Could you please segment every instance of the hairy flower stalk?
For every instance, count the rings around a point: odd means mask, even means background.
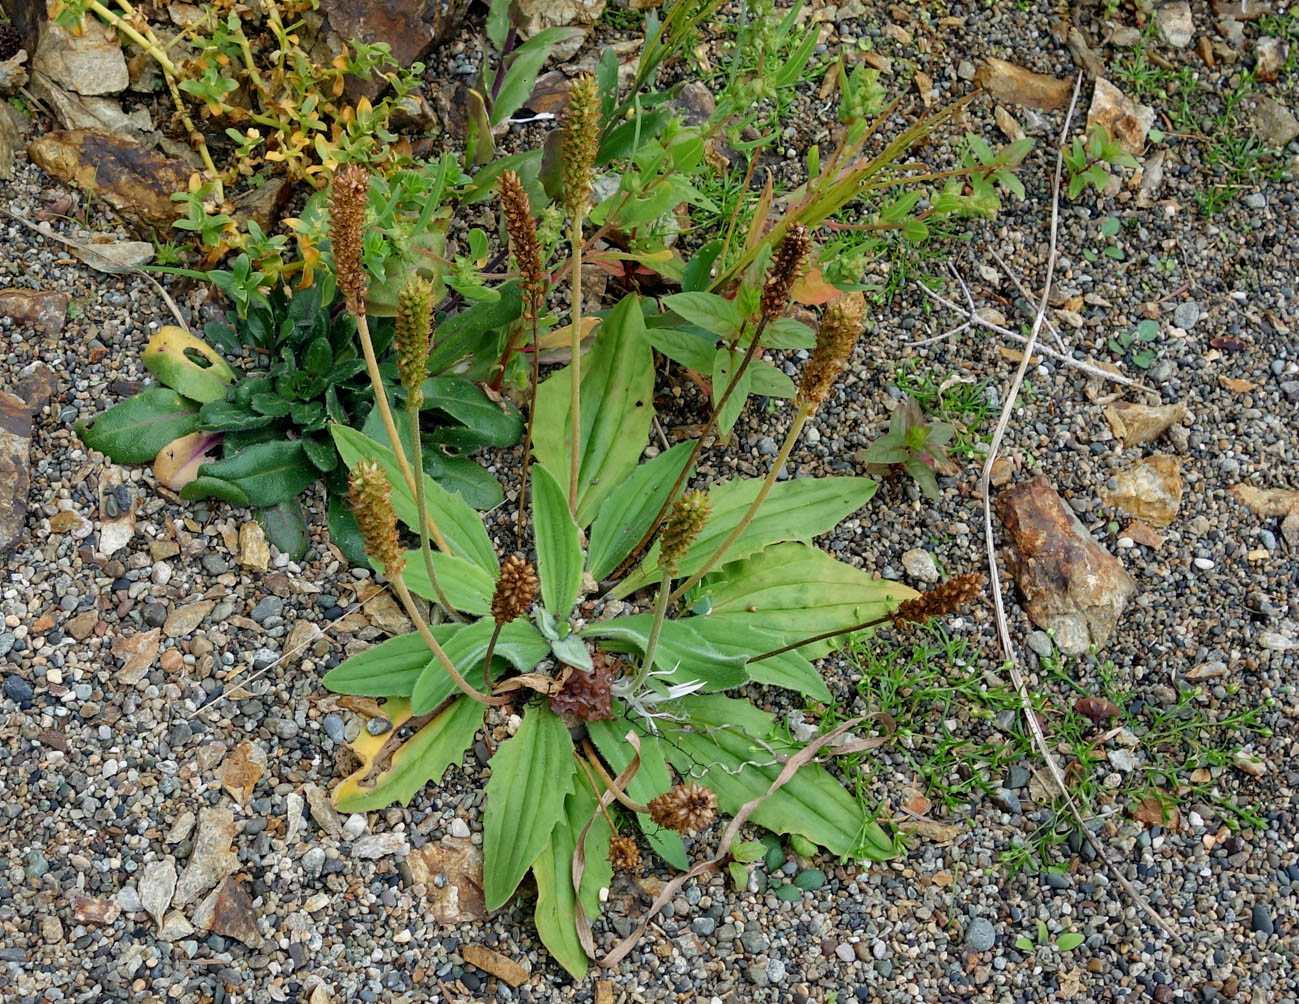
[[[547,280],[529,198],[517,174],[506,170],[501,177],[500,192],[508,239],[519,271],[525,316],[531,326],[532,338],[528,420],[524,444],[517,521],[517,536],[522,539],[524,527],[531,446],[533,435],[537,388],[539,383],[539,325],[545,299]]]
[[[412,496],[416,494],[416,481],[398,433],[383,383],[368,326],[366,311],[367,289],[364,266],[361,258],[362,232],[368,198],[369,176],[365,168],[353,163],[340,168],[334,177],[329,201],[330,235],[337,285],[343,293],[348,311],[354,316],[373,393],[399,468]]]
[[[487,647],[484,664],[484,680],[487,687],[491,687],[491,666],[497,641],[505,624],[526,613],[536,598],[539,582],[533,566],[520,555],[511,555],[502,563],[490,608],[495,626]]]
[[[632,691],[639,690],[649,675],[668,606],[672,581],[681,560],[699,535],[710,512],[710,501],[703,491],[692,491],[682,496],[673,506],[660,537],[660,552],[659,565],[662,577],[655,601],[654,616],[644,652],[643,662],[631,683]]]
[[[401,576],[405,566],[405,555],[398,538],[396,516],[391,501],[391,487],[382,468],[375,461],[361,460],[349,474],[349,501],[354,512],[367,554],[381,565],[408,616],[416,626],[426,644],[461,691],[479,701],[491,704],[504,704],[509,697],[494,698],[478,691],[469,684],[457,670],[433,635]]]
[[[427,364],[432,335],[434,298],[433,286],[424,279],[414,278],[398,294],[394,339],[399,374],[406,396],[413,469],[422,472],[422,435],[420,425],[420,412],[423,402],[422,386],[427,374]],[[433,559],[430,537],[434,539],[441,550],[447,550],[446,541],[428,511],[423,476],[415,478],[415,492],[419,526],[420,548],[427,577],[439,603],[452,619],[463,622],[464,618],[451,604],[439,581]]]
[[[686,463],[682,468],[658,513],[643,536],[614,574],[614,578],[620,577],[638,558],[664,518],[685,481],[688,477],[719,417],[754,358],[768,323],[779,318],[788,306],[790,291],[802,272],[811,244],[810,231],[799,223],[789,228],[777,251],[768,272],[761,299],[762,311],[755,331],[738,366],[734,369],[724,390],[711,411]]]
[[[570,237],[572,270],[570,280],[571,363],[570,368],[570,458],[569,503],[570,511],[575,517],[577,511],[581,442],[580,394],[581,374],[582,266],[583,220],[588,210],[593,184],[593,168],[597,148],[599,124],[599,97],[595,79],[587,73],[573,82],[565,115],[562,149],[562,172],[564,203],[570,219]]]
[[[838,296],[827,309],[818,332],[816,345],[809,363],[805,368],[796,399],[796,414],[778,454],[774,460],[757,495],[737,525],[709,559],[683,584],[672,593],[671,601],[676,601],[698,582],[716,565],[745,530],[765,501],[780,471],[784,466],[807,421],[815,414],[849,359],[860,331],[864,310],[864,300],[858,292]]]
[[[748,662],[759,662],[807,645],[889,623],[899,628],[935,617],[953,613],[977,599],[988,578],[981,573],[965,573],[951,579],[925,594],[902,602],[896,610],[860,623],[811,636],[750,658]]]

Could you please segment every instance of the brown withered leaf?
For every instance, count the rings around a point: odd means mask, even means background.
[[[1180,828],[1180,813],[1176,805],[1166,804],[1158,797],[1151,795],[1141,800],[1132,813],[1134,819],[1148,826],[1161,826],[1170,831],[1175,832]]]
[[[1122,709],[1104,697],[1090,696],[1085,696],[1077,699],[1074,704],[1074,711],[1089,719],[1099,728],[1111,719],[1119,715]]]

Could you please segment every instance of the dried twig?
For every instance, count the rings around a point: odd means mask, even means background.
[[[1035,743],[1048,768],[1049,775],[1083,836],[1096,852],[1099,860],[1108,866],[1124,890],[1166,935],[1179,943],[1179,936],[1127,879],[1106,848],[1085,824],[1079,809],[1067,787],[1062,772],[1053,755],[1032,703],[1027,685],[1017,663],[1015,646],[1010,636],[1001,586],[991,514],[991,479],[993,467],[1033,353],[1045,319],[1057,256],[1059,201],[1063,163],[1062,153],[1058,148],[1053,187],[1047,270],[1042,295],[1021,362],[1009,389],[983,467],[980,483],[983,500],[983,517],[986,549],[994,603],[996,624],[1007,667],[1021,701],[1025,720]],[[1061,135],[1063,145],[1077,102],[1082,78],[1081,73],[1076,80],[1073,96]]]

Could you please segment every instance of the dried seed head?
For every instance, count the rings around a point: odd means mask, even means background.
[[[531,213],[530,200],[517,174],[506,170],[501,176],[500,194],[510,248],[515,258],[520,275],[526,316],[530,319],[539,316],[543,305],[546,278],[542,263],[541,247],[537,236],[536,225]]]
[[[588,207],[593,183],[593,167],[597,149],[599,124],[600,104],[596,80],[589,74],[584,74],[573,81],[565,113],[562,152],[562,174],[565,206],[571,218],[584,215]]]
[[[865,301],[860,291],[839,295],[828,307],[821,321],[812,356],[804,370],[796,400],[798,407],[810,406],[813,414],[825,400],[842,370],[849,360],[856,341],[861,331],[865,312]]]
[[[355,313],[363,313],[367,290],[365,272],[361,261],[362,231],[368,197],[369,177],[365,168],[354,163],[341,168],[334,176],[329,203],[331,245],[338,288],[343,292],[349,310]]]
[[[612,719],[612,681],[616,660],[601,652],[594,652],[592,658],[593,668],[590,672],[574,668],[561,689],[552,695],[549,702],[550,710],[558,715],[570,715],[577,720],[586,722]]]
[[[670,574],[675,574],[679,562],[698,536],[710,512],[710,504],[707,494],[701,491],[692,491],[684,494],[675,502],[664,522],[660,537],[660,566]]]
[[[925,593],[901,603],[893,616],[894,626],[901,628],[908,623],[921,622],[931,618],[951,614],[977,599],[987,581],[986,576],[981,573],[967,573],[954,577]]]
[[[632,871],[640,864],[640,851],[634,839],[626,836],[616,835],[610,839],[609,855],[608,859],[613,868],[618,871]]]
[[[394,339],[400,380],[407,392],[409,405],[417,410],[423,402],[422,385],[427,374],[427,363],[432,333],[434,293],[431,283],[421,278],[413,278],[398,294]]]
[[[716,816],[716,796],[710,789],[692,783],[675,787],[647,803],[652,820],[660,826],[687,834],[708,827]]]
[[[811,242],[808,228],[796,223],[788,229],[781,243],[774,253],[760,301],[762,315],[769,321],[775,320],[783,314],[789,303],[793,287],[801,276]]]
[[[524,614],[532,604],[536,596],[539,583],[532,565],[519,555],[511,555],[502,564],[491,605],[491,613],[497,624],[502,625]]]
[[[391,580],[400,576],[405,564],[405,554],[399,543],[395,513],[391,501],[391,487],[381,467],[374,461],[362,460],[349,474],[349,501],[356,518],[366,553],[373,559],[382,564],[385,576]]]

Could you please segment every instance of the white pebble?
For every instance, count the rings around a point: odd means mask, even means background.
[[[1193,562],[1196,568],[1203,570],[1208,570],[1214,568],[1214,562],[1210,559],[1196,557]]]
[[[358,814],[352,814],[345,823],[342,829],[342,835],[349,841],[354,840],[364,832],[367,824],[364,815]]]
[[[449,832],[452,837],[461,838],[466,838],[470,836],[470,831],[466,821],[456,816],[452,821],[449,827]]]

